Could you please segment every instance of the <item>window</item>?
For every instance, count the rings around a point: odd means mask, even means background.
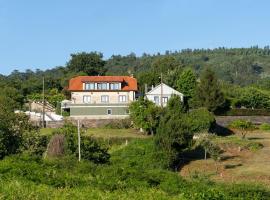
[[[168,101],[168,97],[163,97],[162,99],[163,103],[167,103]]]
[[[91,96],[87,95],[84,95],[83,98],[83,103],[90,103],[91,101]]]
[[[107,83],[97,83],[97,89],[100,90],[107,90],[108,88],[107,87]]]
[[[119,95],[119,102],[126,102],[127,100],[127,96],[125,95]]]
[[[103,89],[101,90],[106,90],[107,88],[107,83],[102,83],[101,88]]]
[[[119,83],[110,83],[110,89],[113,90],[119,90]]]
[[[155,104],[157,104],[158,106],[159,102],[159,96],[154,96],[154,100]]]
[[[97,89],[100,90],[102,89],[102,83],[97,83]]]
[[[109,96],[107,95],[102,95],[101,98],[101,102],[105,102],[103,103],[108,102],[109,102]]]
[[[112,114],[112,110],[111,109],[107,109],[107,115],[111,115]]]
[[[95,87],[94,83],[85,83],[85,90],[94,90],[95,88]]]

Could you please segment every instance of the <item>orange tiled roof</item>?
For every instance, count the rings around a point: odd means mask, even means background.
[[[83,89],[83,83],[88,82],[119,82],[124,83],[122,82],[126,83],[121,85],[123,85],[121,89],[121,90],[128,91],[137,91],[137,81],[135,78],[128,76],[79,76],[72,78],[69,82],[69,86],[68,90],[71,91],[82,91]]]

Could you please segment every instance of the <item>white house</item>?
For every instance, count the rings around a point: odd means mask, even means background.
[[[162,83],[153,88],[148,92],[146,94],[146,98],[151,101],[155,103],[156,105],[161,106],[161,100],[162,98],[163,106],[167,106],[166,105],[168,101],[172,95],[176,95],[180,96],[182,102],[184,98],[184,95],[181,93],[172,88],[167,85],[163,83]]]

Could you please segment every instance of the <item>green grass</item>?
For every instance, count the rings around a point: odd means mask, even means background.
[[[18,155],[7,157],[0,162],[0,199],[181,199],[188,200],[207,199],[238,199],[253,200],[266,199],[270,193],[265,189],[257,185],[219,184],[210,181],[198,179],[193,179],[189,181],[182,178],[176,173],[161,169],[155,155],[153,143],[152,139],[145,139],[141,140],[134,140],[124,147],[112,153],[111,161],[109,164],[97,165],[87,161],[78,162],[75,158],[71,157],[49,160],[45,160],[39,157],[30,157],[26,155]]]
[[[248,139],[241,139],[239,136],[233,135],[229,136],[223,137],[220,136],[214,137],[213,141],[218,144],[228,145],[241,147],[243,149],[247,149],[252,151],[256,151],[264,147],[263,146],[261,143],[253,141],[247,138]]]
[[[41,135],[51,135],[54,129],[52,128],[41,128],[40,131]]]

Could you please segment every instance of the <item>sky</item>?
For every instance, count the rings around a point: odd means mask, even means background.
[[[15,70],[23,71],[27,69],[48,69],[57,66],[64,66],[72,53],[97,51],[103,53],[105,60],[114,54],[126,55],[132,52],[139,56],[144,52],[153,54],[159,52],[163,53],[167,50],[179,50],[187,48],[214,48],[222,46],[227,47],[248,47],[256,45],[262,47],[270,44],[270,0],[264,0],[112,0],[4,0],[0,0],[0,74],[8,74]]]

